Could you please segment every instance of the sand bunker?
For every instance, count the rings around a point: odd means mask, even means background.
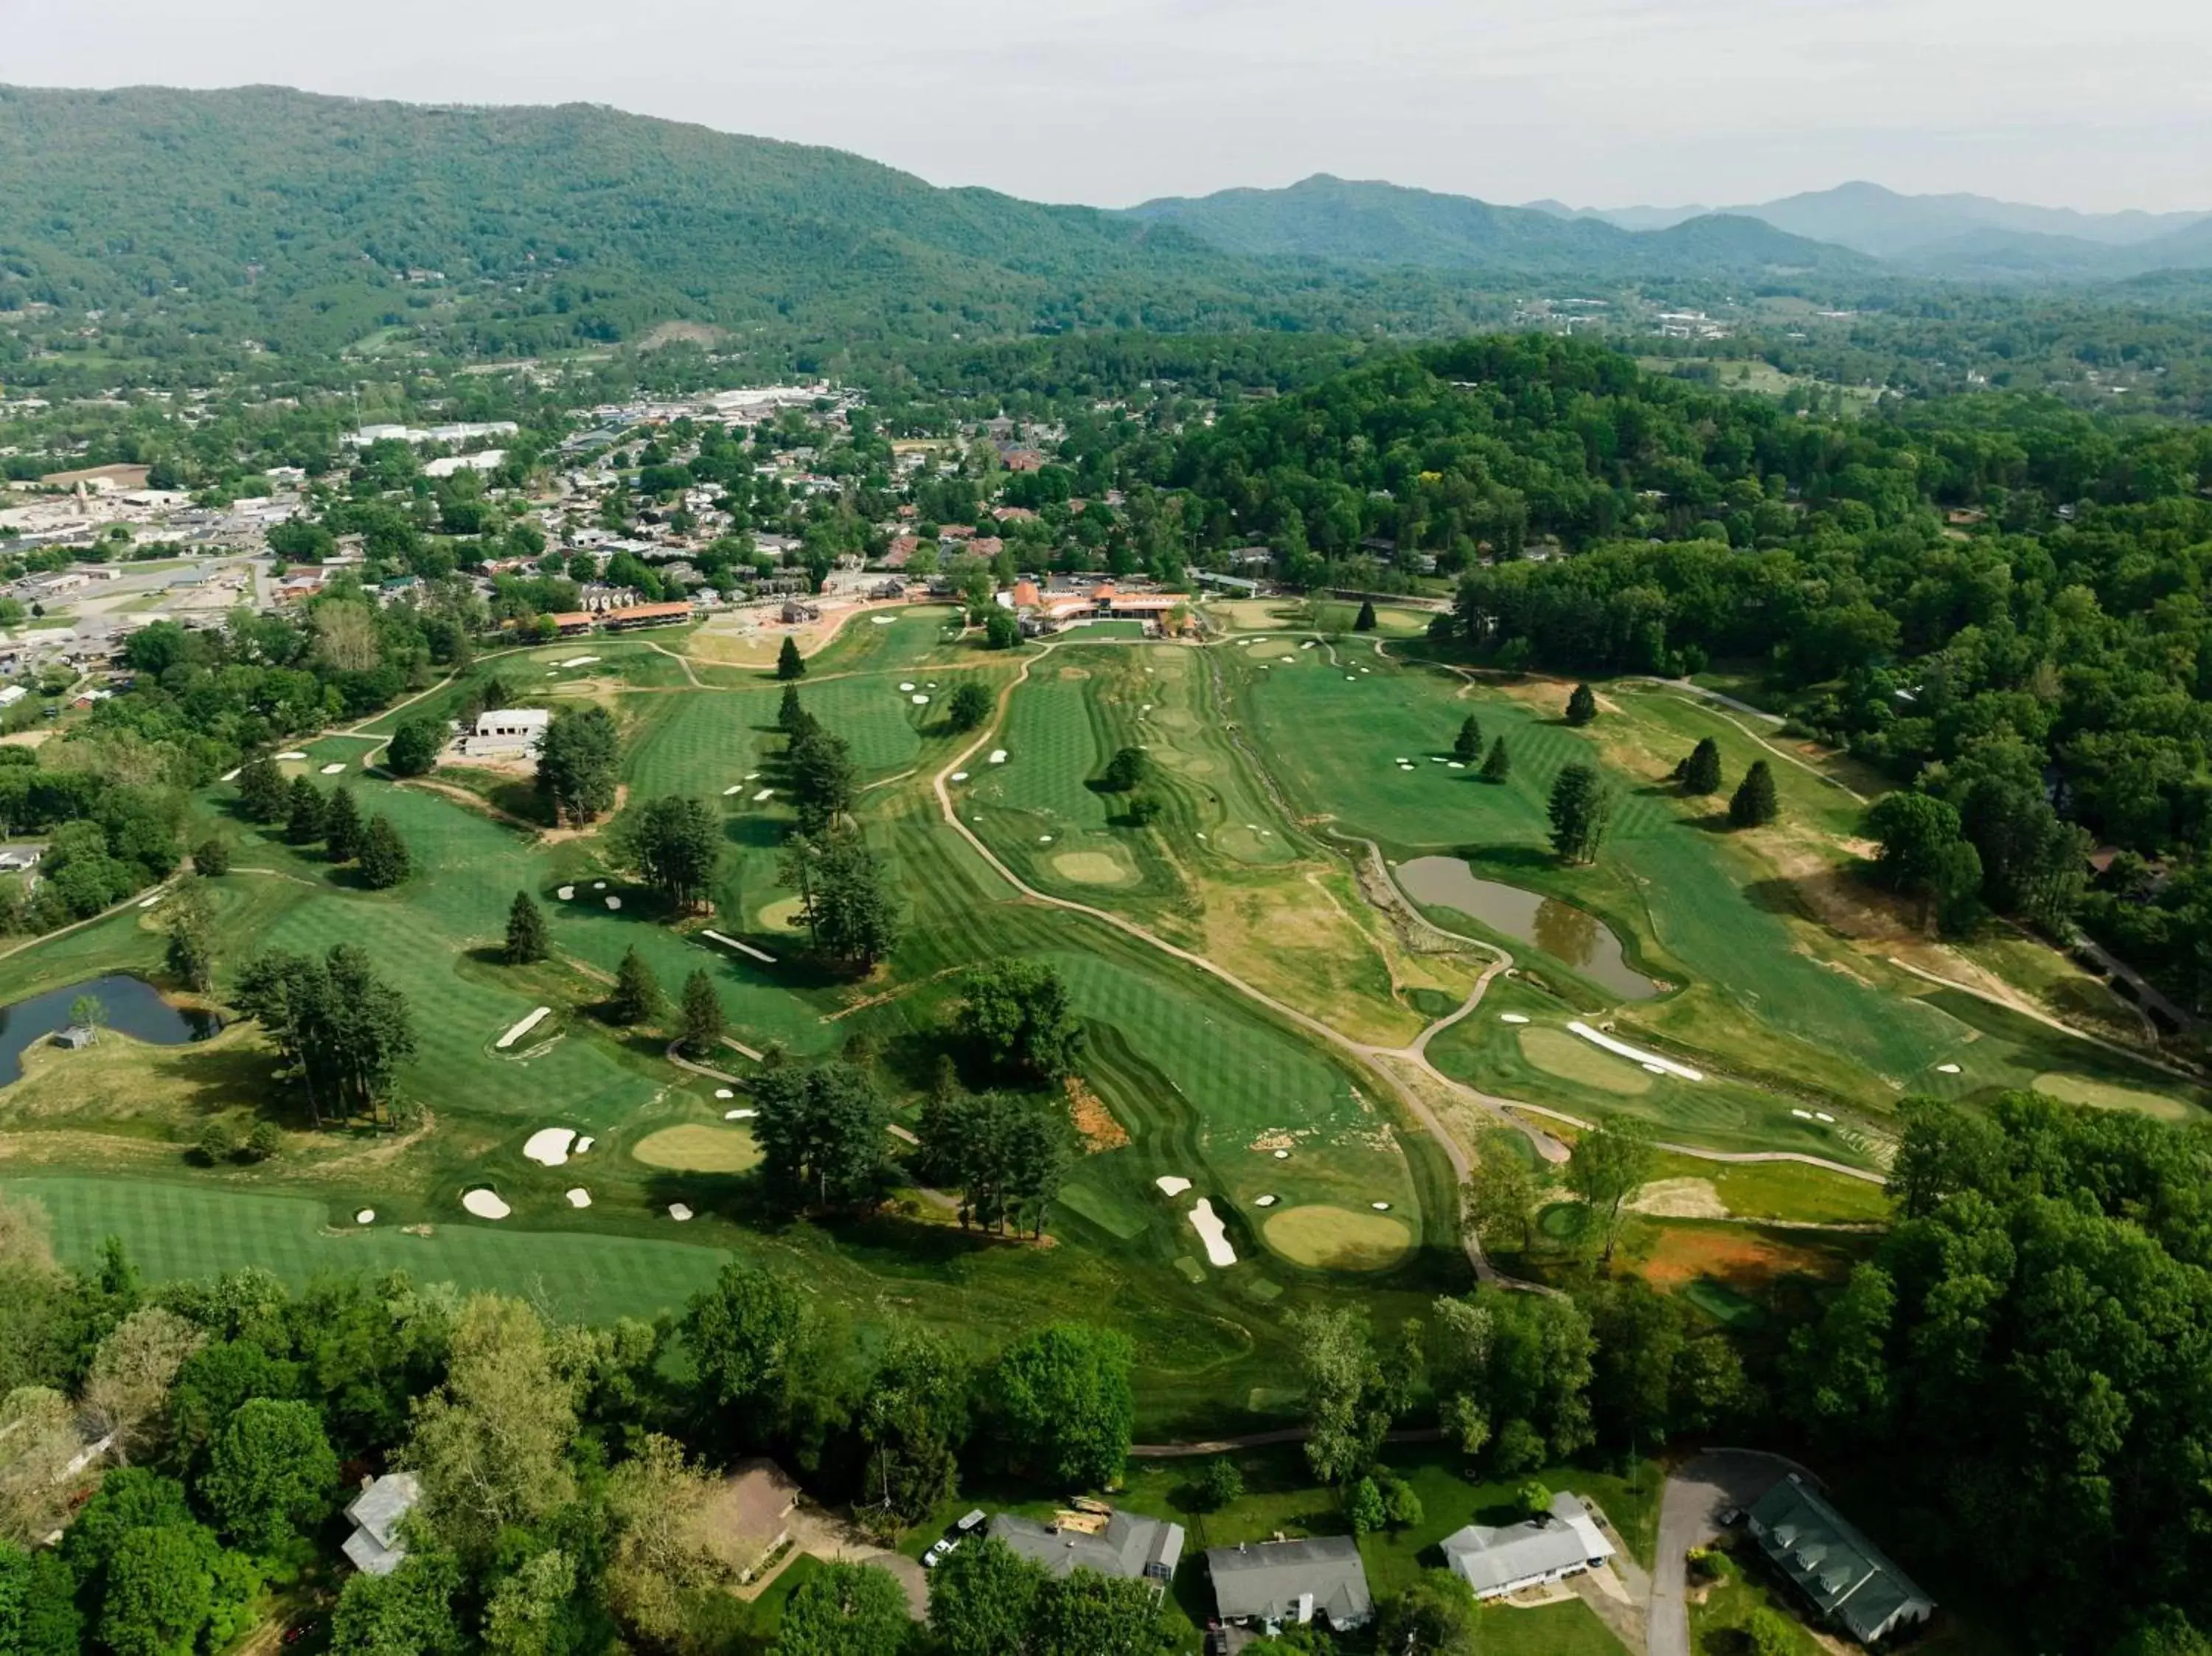
[[[994,750],[988,756],[988,762],[993,765],[998,765],[1006,762],[1008,756],[1007,750],[1001,749]]]
[[[619,911],[623,906],[622,899],[618,896],[610,895],[605,899],[605,907],[611,911]]]
[[[572,668],[597,663],[601,658],[593,655],[586,655],[567,659],[557,664],[563,668]]]
[[[1955,1063],[1947,1062],[1936,1066],[1938,1072],[1948,1075],[1955,1075],[1960,1073],[1960,1065]]]
[[[1277,1195],[1270,1193],[1261,1195],[1253,1199],[1255,1205],[1264,1209],[1274,1206],[1279,1199]]]
[[[561,901],[572,901],[574,895],[575,888],[572,885],[564,885],[557,889],[556,895]]]
[[[592,1206],[592,1199],[587,1190],[583,1187],[572,1187],[564,1193],[572,1208],[583,1209]]]
[[[1501,1022],[1510,1024],[1519,1025],[1527,1025],[1530,1020],[1526,1015],[1507,1012],[1499,1015]]]
[[[549,1127],[536,1131],[526,1140],[523,1151],[525,1157],[548,1168],[563,1165],[567,1161],[576,1135],[572,1129]]]
[[[585,1137],[579,1139],[573,1149],[572,1155],[581,1156],[592,1149],[596,1141],[592,1137]]]
[[[347,767],[343,761],[324,764],[320,768],[320,773],[326,776],[342,773]]]
[[[1237,1256],[1227,1238],[1224,1223],[1212,1209],[1210,1199],[1200,1198],[1187,1216],[1204,1243],[1208,1262],[1218,1268],[1224,1268],[1237,1263]]]
[[[224,783],[229,783],[234,781],[240,773],[242,767],[234,767],[225,773],[218,779]]]
[[[551,1007],[541,1005],[536,1008],[505,1032],[495,1042],[496,1047],[503,1050],[508,1048],[519,1039],[528,1033],[551,1013]]]
[[[932,700],[928,695],[921,693],[915,693],[909,697],[910,702],[915,705],[926,705]]]
[[[962,782],[968,779],[969,773],[965,771],[956,771],[951,774],[949,780],[955,782]]]
[[[1271,1214],[1262,1228],[1268,1245],[1293,1263],[1320,1269],[1352,1271],[1377,1270],[1395,1263],[1410,1247],[1413,1232],[1402,1219],[1324,1204],[1307,1204]]]
[[[1732,1216],[1711,1180],[1696,1177],[1680,1177],[1655,1180],[1642,1186],[1626,1204],[1630,1210],[1655,1217],[1716,1220]]]
[[[502,1220],[511,1215],[512,1208],[489,1188],[479,1187],[465,1192],[461,1201],[465,1210],[475,1216],[489,1220]]]
[[[719,1100],[726,1100],[732,1098],[735,1095],[733,1090],[728,1088],[717,1088],[714,1091],[714,1096]]]
[[[372,1209],[365,1209],[356,1211],[355,1221],[356,1224],[366,1226],[374,1223],[376,1216],[375,1210]]]
[[[1164,1175],[1158,1178],[1155,1182],[1158,1188],[1168,1196],[1175,1197],[1192,1188],[1192,1182],[1188,1178],[1175,1175]]]
[[[738,794],[743,791],[744,784],[740,783],[732,785],[722,790],[722,797],[727,798]]]
[[[1570,1032],[1595,1045],[1644,1065],[1657,1065],[1662,1071],[1693,1082],[1702,1082],[1705,1078],[1703,1072],[1657,1054],[1647,1052],[1616,1040],[1597,1030],[1582,1021],[1577,1020],[1566,1025]]]
[[[277,753],[275,756],[278,761],[301,761],[307,760],[308,755],[303,751],[285,751]]]
[[[597,890],[604,890],[608,883],[603,880],[592,881],[592,889]]]
[[[684,1203],[671,1203],[667,1210],[670,1218],[678,1222],[688,1222],[694,1216],[692,1211]]]
[[[903,693],[909,693],[915,691],[917,688],[915,682],[901,682],[898,686],[898,689]]]
[[[723,1118],[726,1121],[738,1121],[754,1119],[758,1113],[758,1110],[751,1107],[738,1107],[725,1111]]]
[[[880,626],[896,624],[899,617],[890,615],[880,615],[871,617],[872,624]]]
[[[759,789],[752,797],[752,803],[763,803],[773,796],[775,790],[771,787]]]
[[[758,961],[768,963],[775,963],[775,957],[765,952],[714,930],[702,930],[702,935]],[[794,919],[798,910],[793,909]]]
[[[740,1128],[701,1124],[684,1124],[659,1130],[640,1141],[630,1152],[635,1160],[646,1165],[670,1170],[709,1173],[739,1173],[757,1166],[763,1156],[750,1131]]]

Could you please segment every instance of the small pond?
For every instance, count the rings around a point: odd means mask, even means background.
[[[1477,877],[1465,860],[1454,857],[1431,856],[1406,861],[1395,870],[1400,886],[1418,904],[1455,910],[1471,916],[1494,931],[1525,942],[1571,967],[1591,981],[1626,998],[1641,999],[1658,993],[1658,984],[1626,963],[1620,939],[1598,919],[1577,907],[1514,886]]]
[[[209,1038],[221,1028],[221,1020],[213,1014],[172,1006],[149,982],[118,973],[57,988],[0,1009],[0,1087],[21,1077],[21,1054],[25,1049],[70,1025],[72,1007],[80,997],[90,995],[100,1002],[104,1028],[152,1044],[173,1045]]]

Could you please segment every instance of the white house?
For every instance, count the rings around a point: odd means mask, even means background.
[[[1547,1514],[1517,1524],[1498,1527],[1469,1525],[1445,1538],[1440,1544],[1448,1568],[1467,1582],[1478,1599],[1495,1598],[1523,1588],[1548,1584],[1606,1563],[1616,1550],[1593,1521],[1582,1501],[1568,1491],[1556,1493]]]
[[[345,1515],[356,1527],[342,1546],[346,1557],[365,1574],[380,1576],[390,1574],[405,1557],[406,1550],[398,1535],[398,1524],[420,1500],[420,1482],[412,1472],[397,1472],[364,1482],[362,1491],[345,1510]]]
[[[550,722],[551,715],[550,710],[533,708],[520,708],[488,711],[479,715],[473,735],[479,738],[534,741],[542,737]]]

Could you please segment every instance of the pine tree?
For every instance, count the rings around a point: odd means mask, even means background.
[[[1587,683],[1578,683],[1571,695],[1566,705],[1565,723],[1574,726],[1586,725],[1595,719],[1598,710],[1594,693]]]
[[[1454,757],[1464,763],[1474,761],[1482,753],[1481,732],[1478,719],[1470,713],[1465,719],[1455,739],[1453,749]]]
[[[1503,783],[1509,779],[1511,770],[1511,761],[1504,738],[1501,736],[1494,739],[1480,773],[1485,782]]]
[[[1768,761],[1761,759],[1753,762],[1730,800],[1729,813],[1730,825],[1736,828],[1762,827],[1773,822],[1778,815],[1778,798]]]
[[[782,692],[777,720],[779,728],[787,737],[795,736],[804,726],[809,718],[801,702],[797,685],[792,682],[787,682]]]
[[[609,1018],[619,1025],[630,1026],[657,1022],[665,1011],[665,999],[660,984],[634,946],[627,950],[618,967],[616,986],[607,1006]]]
[[[252,822],[268,823],[285,817],[289,803],[284,780],[280,768],[272,757],[264,755],[248,761],[240,769],[237,779],[240,812]]]
[[[518,891],[511,908],[507,925],[504,959],[508,965],[525,965],[545,960],[550,948],[544,912],[526,891]]]
[[[1354,630],[1358,632],[1370,632],[1376,629],[1377,619],[1372,599],[1364,599],[1354,622]]]
[[[1700,738],[1691,754],[1683,762],[1679,773],[1684,793],[1698,796],[1710,795],[1718,791],[1721,785],[1721,758],[1717,744],[1711,737]]]
[[[362,833],[357,863],[363,883],[374,889],[388,889],[405,881],[411,871],[411,858],[406,846],[388,818],[380,814],[371,818]]]
[[[710,976],[703,968],[696,970],[685,980],[681,1001],[680,1024],[684,1051],[695,1059],[702,1059],[713,1053],[720,1043],[726,1026],[723,1009]]]
[[[807,664],[799,650],[793,637],[788,634],[784,638],[779,654],[776,672],[778,679],[787,682],[804,677]]]
[[[306,846],[323,838],[325,808],[324,798],[312,781],[304,776],[295,779],[286,793],[286,839],[291,845]]]
[[[364,830],[363,823],[350,789],[340,786],[332,793],[324,816],[324,837],[328,854],[333,862],[349,862],[359,855]]]
[[[1611,805],[1610,797],[1597,770],[1589,763],[1577,762],[1565,765],[1556,778],[1550,798],[1548,811],[1553,846],[1560,857],[1571,864],[1593,862],[1604,833]]]

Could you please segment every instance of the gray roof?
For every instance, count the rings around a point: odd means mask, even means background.
[[[390,1574],[404,1557],[406,1550],[398,1535],[399,1522],[420,1499],[420,1482],[413,1472],[395,1472],[376,1478],[345,1509],[345,1517],[356,1526],[342,1548],[349,1559],[366,1574],[382,1575]]]
[[[1900,1623],[1921,1621],[1934,1611],[1934,1601],[1822,1497],[1803,1485],[1794,1474],[1778,1483],[1749,1510],[1747,1526],[1766,1555],[1784,1572],[1821,1613],[1845,1629],[1862,1643],[1873,1643]]]
[[[1207,1550],[1206,1557],[1213,1584],[1218,1613],[1225,1621],[1257,1618],[1277,1623],[1310,1620],[1314,1612],[1326,1616],[1332,1629],[1357,1627],[1371,1615],[1372,1600],[1357,1543],[1351,1536],[1334,1536],[1276,1541]]]
[[[1009,1513],[1000,1513],[990,1520],[989,1533],[1018,1553],[1044,1565],[1054,1576],[1065,1576],[1080,1567],[1110,1577],[1170,1580],[1182,1552],[1185,1533],[1181,1525],[1115,1512],[1098,1535],[1059,1527]]]
[[[1615,1550],[1593,1524],[1583,1502],[1569,1491],[1555,1493],[1548,1519],[1494,1527],[1471,1524],[1445,1538],[1440,1544],[1449,1567],[1480,1596],[1500,1592],[1511,1586],[1595,1563],[1611,1556]]]

